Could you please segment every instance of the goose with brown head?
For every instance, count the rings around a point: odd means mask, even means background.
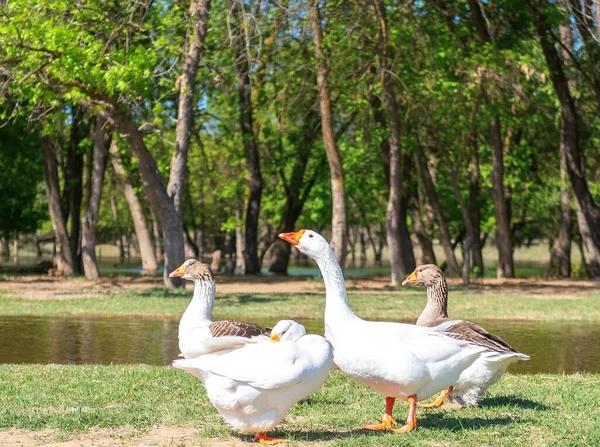
[[[183,356],[187,358],[194,357],[206,352],[212,346],[207,340],[217,337],[231,336],[249,338],[260,338],[268,341],[269,331],[254,325],[242,322],[228,320],[212,321],[212,309],[216,291],[214,275],[209,265],[200,262],[190,258],[168,276],[185,279],[194,282],[194,295],[180,321],[179,330],[179,347]]]

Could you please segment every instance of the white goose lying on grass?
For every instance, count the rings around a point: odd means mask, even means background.
[[[241,344],[240,337],[249,338],[257,338],[265,341],[269,341],[268,330],[247,323],[225,320],[212,322],[212,308],[216,291],[214,275],[209,265],[199,262],[194,259],[189,259],[168,276],[177,277],[194,281],[194,294],[180,321],[178,334],[179,338],[179,348],[183,357],[191,358],[208,353],[215,349],[222,349],[224,341],[220,341],[215,345],[216,338],[234,336],[227,339],[231,347]]]
[[[486,349],[481,356],[468,368],[462,372],[456,384],[446,390],[432,403],[424,407],[436,407],[441,406],[447,396],[454,405],[461,406],[477,406],[481,398],[488,388],[499,380],[506,371],[509,365],[519,360],[529,360],[530,357],[513,349],[508,343],[477,325],[469,321],[456,321],[446,330],[453,336],[461,340],[465,340],[481,346]],[[402,285],[417,285],[427,287],[427,305],[419,317],[416,324],[420,326],[432,327],[449,322],[447,310],[448,294],[447,284],[444,274],[435,264],[420,265],[403,281]]]
[[[205,387],[209,399],[229,425],[242,432],[256,433],[254,440],[261,443],[272,444],[285,442],[285,438],[269,438],[265,433],[281,421],[290,407],[322,386],[327,377],[332,365],[333,357],[331,344],[319,335],[307,335],[303,326],[293,320],[282,320],[271,330],[271,340],[275,343],[252,340],[245,338],[241,339],[243,346],[232,349],[225,342],[223,350],[191,359],[175,360],[173,366],[184,370],[201,380]],[[220,343],[222,339],[216,338],[215,344]]]
[[[391,430],[396,423],[392,416],[393,406],[396,398],[408,401],[410,408],[406,424],[395,432],[408,432],[417,427],[416,410],[416,401],[425,399],[447,388],[455,383],[462,372],[476,360],[483,348],[471,343],[460,341],[447,336],[444,331],[448,325],[442,325],[436,328],[427,328],[398,323],[365,321],[354,314],[348,304],[342,271],[328,242],[319,234],[309,229],[290,233],[283,233],[279,236],[316,261],[320,269],[326,287],[325,324],[325,337],[333,344],[335,364],[348,376],[386,396],[386,408],[381,424],[363,426],[370,430]]]

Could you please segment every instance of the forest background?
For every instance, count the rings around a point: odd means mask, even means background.
[[[439,263],[450,277],[462,275],[464,283],[485,273],[483,245],[495,247],[498,278],[515,277],[514,247],[545,243],[551,253],[547,276],[600,276],[600,0],[546,0],[276,1],[32,0],[0,0],[0,252],[8,257],[12,240],[22,245],[53,241],[53,273],[98,279],[97,243],[118,244],[121,256],[133,245],[147,274],[164,265],[164,286],[180,286],[166,275],[189,257],[202,257],[219,249],[230,268],[236,265],[246,274],[288,271],[291,246],[277,239],[278,233],[307,227],[326,234],[343,266],[349,253],[360,262],[389,260],[392,286],[418,263]],[[439,242],[443,256],[433,250]]]

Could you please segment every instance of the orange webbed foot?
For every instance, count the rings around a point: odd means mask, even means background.
[[[383,414],[382,418],[382,422],[380,424],[370,425],[363,425],[362,428],[368,430],[374,431],[387,430],[391,430],[393,425],[396,425],[397,423],[393,418],[393,417],[387,414]]]
[[[453,388],[454,387],[449,387],[449,388],[441,392],[439,396],[432,403],[426,404],[419,404],[418,406],[422,408],[438,408],[444,404],[444,401],[447,396],[452,392]]]
[[[413,395],[408,397],[407,401],[409,405],[409,413],[406,422],[404,426],[398,429],[391,430],[395,433],[407,433],[413,430],[417,427],[416,411],[417,403],[417,395]]]
[[[287,442],[288,441],[284,438],[276,438],[268,437],[266,433],[262,432],[261,433],[257,433],[254,438],[254,441],[262,444],[271,445],[283,443]]]
[[[408,423],[402,427],[398,429],[393,429],[391,430],[395,433],[407,433],[413,430],[417,427],[417,424],[415,423]]]

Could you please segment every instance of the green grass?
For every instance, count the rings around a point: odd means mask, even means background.
[[[537,375],[529,376],[507,375],[493,388],[480,407],[460,410],[423,410],[419,417],[420,428],[409,434],[369,433],[357,428],[364,423],[375,423],[383,411],[383,399],[367,388],[349,380],[339,372],[333,372],[323,388],[291,409],[284,422],[272,433],[289,437],[291,445],[308,445],[315,443],[336,446],[434,446],[438,445],[467,447],[487,445],[500,446],[600,445],[600,397],[597,391],[600,381],[600,375]],[[235,435],[249,441],[250,436],[234,434],[224,423],[208,401],[200,382],[189,375],[169,367],[154,367],[141,365],[111,366],[0,365],[0,430],[13,429],[33,430],[50,429],[54,439],[65,439],[96,427],[127,427],[146,428],[154,425],[191,427],[201,437],[227,439]],[[394,413],[399,422],[405,418],[407,406],[398,402]]]
[[[554,296],[550,294],[537,297],[526,297],[519,295],[499,295],[485,294],[475,289],[458,289],[450,290],[450,317],[477,321],[495,319],[554,321],[578,321],[593,322],[600,321],[600,291],[568,296]],[[107,315],[172,316],[179,319],[191,297],[191,290],[171,290],[155,288],[144,290],[128,290],[96,298],[32,300],[18,299],[18,291],[9,294],[0,294],[0,315],[30,315],[34,316],[71,315]],[[252,319],[294,318],[301,319],[321,319],[323,315],[325,298],[323,293],[218,294],[214,306],[214,314],[219,317],[244,317]],[[417,319],[426,301],[424,290],[414,288],[391,292],[364,293],[349,291],[350,305],[357,314],[369,319],[410,320]]]

